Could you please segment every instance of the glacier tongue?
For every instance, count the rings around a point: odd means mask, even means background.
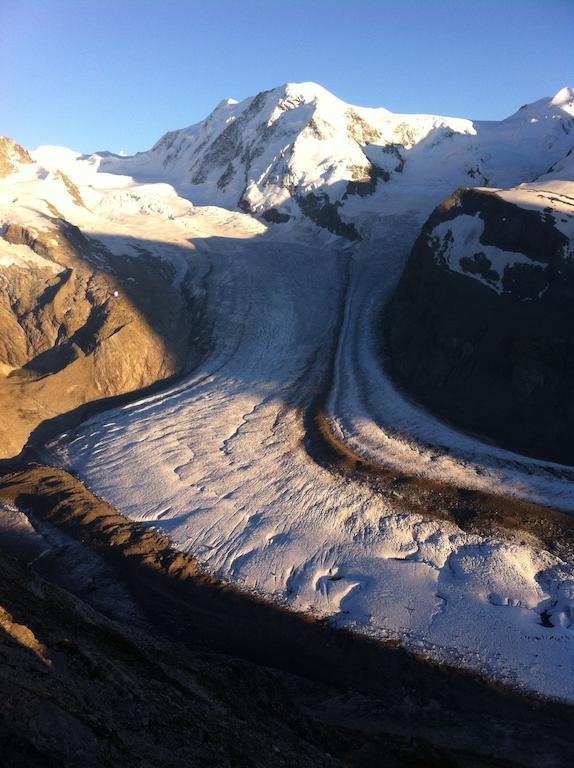
[[[176,267],[176,276],[189,267],[202,277],[197,290],[205,294],[214,349],[199,369],[173,388],[94,418],[55,442],[50,454],[126,515],[166,530],[178,546],[195,554],[211,572],[294,608],[308,610],[379,637],[398,637],[407,647],[552,695],[572,699],[574,644],[571,582],[574,564],[542,550],[535,540],[464,532],[453,522],[428,519],[414,509],[397,512],[391,499],[313,462],[306,449],[303,413],[322,388],[331,384],[323,415],[333,433],[362,459],[455,485],[572,508],[572,478],[564,468],[522,459],[450,429],[411,403],[394,388],[381,367],[371,329],[399,274],[422,221],[456,186],[498,186],[523,207],[560,194],[559,212],[566,218],[572,181],[570,160],[574,125],[568,90],[524,108],[506,120],[492,123],[428,115],[401,115],[348,105],[314,84],[288,84],[240,102],[224,101],[201,123],[164,135],[150,151],[126,158],[103,153],[87,157],[61,148],[42,147],[0,184],[3,221],[18,220],[31,227],[47,227],[57,213],[120,253],[137,252],[138,239],[149,242],[154,255]],[[551,606],[557,617],[551,628],[540,626],[541,614]]]
[[[358,454],[410,471],[421,471],[459,485],[547,499],[571,498],[572,481],[470,439],[463,440],[392,391],[377,361],[374,339],[362,332],[379,308],[381,284],[391,289],[416,232],[416,219],[401,216],[385,222],[386,238],[352,247],[313,247],[292,237],[287,243],[268,235],[242,242],[221,238],[196,242],[197,256],[210,261],[208,290],[214,315],[215,351],[199,370],[173,389],[95,418],[51,445],[52,456],[79,475],[87,484],[126,515],[167,532],[178,547],[193,552],[211,573],[294,608],[333,617],[338,623],[383,638],[391,637],[431,658],[465,666],[548,695],[571,698],[574,642],[567,585],[573,566],[542,550],[526,536],[522,541],[465,532],[452,522],[428,519],[418,512],[396,511],[392,500],[314,463],[305,449],[305,425],[301,413],[328,379],[330,360],[334,360],[333,386],[327,413],[333,427]],[[560,617],[551,629],[540,627],[540,613],[560,595]],[[443,445],[442,453],[415,440],[418,433]]]

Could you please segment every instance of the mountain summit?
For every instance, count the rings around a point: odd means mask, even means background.
[[[145,533],[156,526],[174,547],[197,556],[189,570],[205,588],[204,570],[238,586],[229,593],[235,606],[243,589],[254,607],[261,597],[369,636],[397,641],[420,658],[466,669],[546,695],[574,701],[574,535],[566,512],[573,512],[574,269],[573,112],[570,89],[527,105],[505,120],[485,122],[428,115],[401,115],[347,104],[313,83],[284,85],[240,102],[223,100],[204,122],[164,135],[151,150],[127,159],[106,152],[89,156],[49,145],[28,153],[11,141],[0,143],[6,170],[0,184],[0,440],[3,457],[44,458],[70,469],[97,495],[137,522],[147,562],[167,563],[176,579],[180,614],[180,568]],[[275,653],[285,613],[266,610]],[[15,491],[12,498],[27,515],[29,492]],[[252,635],[240,620],[240,648],[252,647]],[[93,522],[82,501],[76,531]],[[387,686],[388,653],[374,664]],[[549,756],[545,745],[531,757],[533,767]],[[406,655],[400,652],[396,672],[404,680]],[[58,520],[70,512],[58,493]],[[321,627],[318,659],[326,643]]]
[[[382,108],[365,108],[347,104],[316,83],[289,83],[238,102],[223,100],[203,122],[165,134],[150,150],[131,157],[101,156],[102,170],[130,175],[141,181],[169,181],[179,193],[199,205],[218,205],[259,215],[269,221],[281,222],[304,214],[339,234],[345,234],[357,216],[372,208],[392,212],[410,207],[429,213],[434,204],[460,186],[511,186],[542,174],[571,148],[574,141],[574,109],[571,102],[572,89],[564,88],[553,98],[547,98],[521,108],[511,118],[498,122],[425,115],[396,114]],[[373,198],[373,206],[363,199],[358,206],[356,198]]]

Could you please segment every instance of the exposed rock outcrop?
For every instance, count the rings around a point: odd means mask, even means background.
[[[33,162],[29,154],[21,145],[9,138],[4,136],[0,136],[0,178],[4,178],[15,171],[19,164],[30,164]]]
[[[34,427],[44,419],[72,409],[90,400],[134,390],[174,374],[193,362],[196,350],[191,342],[192,326],[192,309],[186,280],[176,287],[172,266],[143,252],[136,257],[117,256],[64,220],[52,219],[48,229],[39,231],[20,225],[6,225],[3,239],[13,245],[26,246],[43,260],[43,266],[4,265],[0,267],[0,367],[0,413],[10,413],[12,418],[0,420],[1,457],[8,457],[18,452]]]
[[[445,419],[461,427],[480,434],[518,452],[570,464],[574,463],[574,399],[574,255],[571,243],[551,213],[517,205],[490,191],[461,189],[433,212],[416,242],[403,275],[386,314],[386,347],[392,373],[415,398]]]

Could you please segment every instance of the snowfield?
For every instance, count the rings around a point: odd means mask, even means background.
[[[392,638],[431,658],[466,667],[545,695],[574,700],[574,565],[544,551],[526,536],[523,542],[466,533],[449,521],[426,519],[418,512],[397,512],[390,501],[369,488],[319,466],[306,450],[304,414],[319,392],[326,391],[326,415],[334,435],[360,455],[388,467],[448,483],[546,503],[574,513],[574,470],[514,455],[450,428],[406,399],[388,379],[377,351],[379,317],[427,213],[467,175],[467,160],[491,152],[482,164],[510,187],[560,160],[557,194],[572,195],[564,167],[568,138],[553,116],[562,110],[566,126],[574,125],[571,91],[528,106],[498,125],[440,118],[395,116],[385,110],[359,110],[305,86],[259,99],[267,127],[280,122],[288,135],[305,129],[308,140],[289,154],[285,175],[297,174],[301,189],[335,188],[350,151],[331,135],[328,156],[339,158],[322,179],[305,177],[304,169],[314,168],[318,137],[308,135],[309,120],[315,115],[319,132],[333,131],[350,109],[381,135],[351,149],[375,161],[403,130],[405,167],[369,197],[348,197],[340,210],[356,223],[363,239],[354,243],[314,226],[297,212],[277,168],[290,137],[274,128],[263,153],[251,158],[249,167],[260,181],[239,188],[234,164],[227,187],[217,185],[217,163],[208,148],[229,125],[241,123],[244,150],[265,135],[252,102],[223,102],[203,124],[167,135],[148,153],[129,158],[80,155],[56,148],[40,148],[33,156],[36,162],[0,184],[12,200],[17,189],[26,216],[38,215],[38,172],[44,167],[51,190],[50,202],[84,232],[123,253],[145,239],[155,254],[196,275],[196,290],[208,298],[205,325],[212,339],[212,351],[191,375],[160,393],[96,416],[53,442],[47,450],[48,459],[72,470],[96,493],[132,519],[163,529],[180,549],[193,553],[208,571],[267,598],[381,638]],[[245,192],[254,211],[282,205],[293,218],[286,224],[268,224],[236,209]],[[531,184],[500,193],[522,206],[538,194]],[[549,131],[553,138],[535,161],[529,148]],[[56,173],[59,168],[76,186],[84,205],[78,203]],[[198,189],[182,175],[193,154]],[[552,618],[552,626],[541,625],[542,611]],[[504,136],[507,146],[493,155]],[[475,183],[485,184],[482,168]],[[504,176],[504,156],[511,169]],[[553,179],[542,178],[546,191]]]
[[[388,214],[414,210],[424,219],[436,204],[461,186],[494,186],[506,188],[539,176],[571,149],[574,141],[574,91],[566,87],[553,96],[522,107],[503,121],[480,121],[432,115],[407,115],[347,104],[315,83],[286,84],[240,102],[222,101],[205,121],[166,134],[148,151],[129,157],[104,154],[93,156],[103,170],[132,176],[141,182],[168,181],[181,195],[200,205],[218,205],[264,215],[271,210],[296,218],[300,216],[301,200],[311,195],[326,199],[336,206],[342,220],[356,224],[361,233],[362,215],[369,211]]]

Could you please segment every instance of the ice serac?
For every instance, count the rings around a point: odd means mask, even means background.
[[[391,367],[402,385],[420,401],[449,421],[493,439],[518,452],[563,463],[574,464],[574,449],[571,437],[574,426],[574,407],[571,395],[574,383],[574,158],[572,150],[535,181],[506,190],[460,189],[431,214],[419,236],[387,313],[387,341]],[[570,89],[563,89],[553,101],[572,106]]]
[[[315,83],[286,84],[238,102],[229,99],[220,103],[207,119],[190,127],[166,133],[151,150],[129,157],[101,156],[102,170],[128,174],[142,181],[168,181],[185,197],[199,205],[218,205],[252,213],[273,224],[304,216],[333,233],[359,240],[368,230],[368,220],[381,214],[414,210],[427,215],[438,202],[460,186],[511,186],[539,175],[569,149],[574,141],[574,113],[568,89],[524,107],[502,122],[489,122],[439,116],[395,114],[383,108],[366,108],[349,105]]]

